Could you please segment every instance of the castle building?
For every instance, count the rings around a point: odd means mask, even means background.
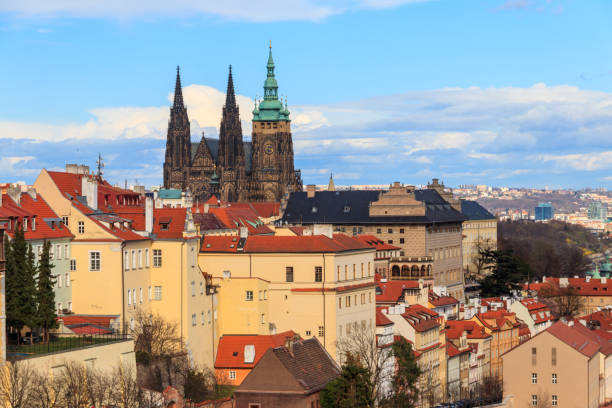
[[[195,200],[203,201],[214,195],[224,201],[279,201],[286,193],[302,190],[301,172],[294,169],[294,156],[288,107],[278,97],[278,87],[274,71],[275,67],[270,46],[270,51],[267,66],[267,77],[264,84],[264,99],[255,104],[252,121],[252,142],[244,141],[242,131],[238,106],[236,102],[232,73],[230,65],[225,105],[222,110],[219,139],[206,138],[203,134],[200,143],[191,143],[189,118],[183,100],[180,73],[178,67],[173,105],[170,111],[163,176],[165,189],[190,189]]]

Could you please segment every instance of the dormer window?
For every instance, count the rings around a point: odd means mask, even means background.
[[[32,231],[36,231],[36,217],[34,217],[36,216],[32,217],[31,225],[31,229]]]
[[[317,213],[318,211],[318,207],[314,206],[312,208],[312,213]]]
[[[348,205],[345,205],[343,210],[345,214],[346,213],[349,213],[351,209],[350,205],[346,204]]]
[[[28,223],[28,217],[24,217],[23,220],[23,231],[27,231]]]
[[[167,231],[169,228],[169,224],[167,223],[161,223],[160,226],[160,230],[165,231]]]

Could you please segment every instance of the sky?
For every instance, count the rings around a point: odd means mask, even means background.
[[[287,98],[291,114],[296,168],[301,169],[304,184],[326,184],[332,172],[336,185],[403,183],[421,185],[435,177],[452,187],[464,184],[559,188],[612,187],[612,2],[608,0],[247,0],[129,0],[0,0],[0,182],[34,182],[41,169],[63,169],[66,163],[83,163],[93,168],[99,152],[105,161],[105,178],[114,183],[161,185],[167,126],[177,64],[180,68],[193,140],[217,136],[229,64],[232,68],[245,138],[250,140],[253,99],[262,95],[269,44],[271,40],[280,94]]]

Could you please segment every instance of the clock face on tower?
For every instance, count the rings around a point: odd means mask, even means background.
[[[272,143],[269,142],[264,145],[264,152],[269,155],[274,153],[274,148],[272,144]]]

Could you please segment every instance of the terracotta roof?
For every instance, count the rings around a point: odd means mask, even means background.
[[[459,350],[452,342],[448,341],[447,340],[446,346],[446,350],[448,357],[454,357],[460,355],[460,354],[469,353],[471,349],[472,348],[468,347],[463,350]]]
[[[185,224],[187,216],[187,208],[155,208],[153,214],[153,234],[155,234],[156,238],[165,239],[182,239],[185,231]]]
[[[383,315],[381,308],[376,308],[376,326],[385,326],[392,325],[393,323],[384,313]]]
[[[249,207],[235,207],[230,207],[209,208],[209,212],[215,215],[220,222],[224,224],[227,229],[238,229],[241,227],[247,227],[249,235],[273,234],[273,231],[263,223],[255,211]]]
[[[599,323],[599,328],[608,332],[612,332],[612,316],[609,310],[601,310],[603,311],[598,311],[591,314],[576,318],[575,321],[583,321],[587,324],[590,322],[595,322]]]
[[[193,213],[193,217],[194,223],[200,226],[200,231],[203,232],[214,230],[220,230],[227,229],[225,225],[220,221],[217,218],[214,214],[210,213]],[[232,228],[235,230],[237,228]]]
[[[491,335],[486,333],[485,329],[474,321],[458,320],[447,320],[446,323],[446,337],[450,339],[458,339],[464,331],[467,332],[467,339],[483,339],[491,337]]]
[[[328,382],[339,376],[340,372],[340,368],[322,346],[315,337],[305,340],[294,342],[290,349],[284,346],[271,349],[268,352],[274,353],[276,357],[305,390],[310,393],[318,391],[324,388]]]
[[[432,291],[430,290],[429,292],[428,299],[431,304],[435,307],[446,306],[451,305],[455,305],[459,303],[459,301],[455,298],[451,296],[441,296],[436,294]]]
[[[40,194],[37,194],[35,199],[26,193],[21,193],[20,204],[18,205],[7,195],[2,195],[2,207],[0,207],[1,215],[7,217],[18,217],[20,226],[23,226],[23,217],[27,216],[29,220],[27,229],[24,233],[25,240],[34,240],[60,238],[69,238],[73,237],[70,231],[46,202]],[[34,215],[36,220],[35,231],[32,230],[32,218]],[[10,231],[6,231],[8,235],[13,236],[14,228]]]
[[[109,334],[113,332],[112,323],[118,319],[119,315],[67,315],[56,318],[59,320],[63,321],[64,326],[76,334]]]
[[[494,331],[501,330],[506,326],[509,325],[512,327],[519,327],[521,323],[517,322],[515,313],[510,312],[503,310],[489,311],[484,313],[480,313],[476,314],[476,316],[480,322],[488,328]]]
[[[295,235],[303,235],[304,231],[305,228],[301,226],[290,226],[288,229],[292,231]]]
[[[599,351],[601,346],[597,342],[575,327],[571,327],[560,321],[554,324],[546,330],[551,334],[560,340],[584,355],[590,358]]]
[[[372,247],[376,248],[377,251],[396,250],[400,250],[401,248],[396,246],[385,243],[384,241],[372,235],[366,235],[357,235],[356,238]]]
[[[297,334],[292,331],[288,331],[272,335],[223,335],[219,340],[218,349],[215,361],[215,368],[253,368],[265,353],[268,349],[284,345],[287,339],[293,339]],[[246,345],[252,345],[254,348],[254,360],[250,363],[245,363],[244,353]]]
[[[276,217],[280,215],[280,203],[276,202],[249,202],[247,203],[231,203],[228,205],[232,208],[247,208],[253,210],[256,215],[262,218],[267,218]]]
[[[440,326],[438,319],[439,315],[435,312],[419,304],[408,306],[402,316],[416,331],[423,332]]]
[[[233,253],[237,252],[252,253],[316,253],[339,252],[369,249],[369,247],[352,238],[342,234],[334,234],[334,238],[331,239],[323,235],[305,236],[266,236],[260,235],[250,236],[242,239],[237,236],[206,236],[202,239],[201,252],[220,252]]]
[[[602,279],[590,278],[588,282],[587,282],[586,278],[568,278],[568,285],[576,289],[577,293],[582,296],[612,296],[612,279]],[[545,287],[551,287],[559,284],[559,278],[546,278],[546,281],[542,283],[530,283],[528,289],[538,291]],[[523,285],[524,289],[527,289],[527,285]]]
[[[415,280],[392,280],[385,282],[380,282],[380,274],[375,274],[375,279],[377,283],[376,300],[377,303],[392,303],[394,304],[398,302],[404,293],[405,289],[419,289],[419,282]]]

